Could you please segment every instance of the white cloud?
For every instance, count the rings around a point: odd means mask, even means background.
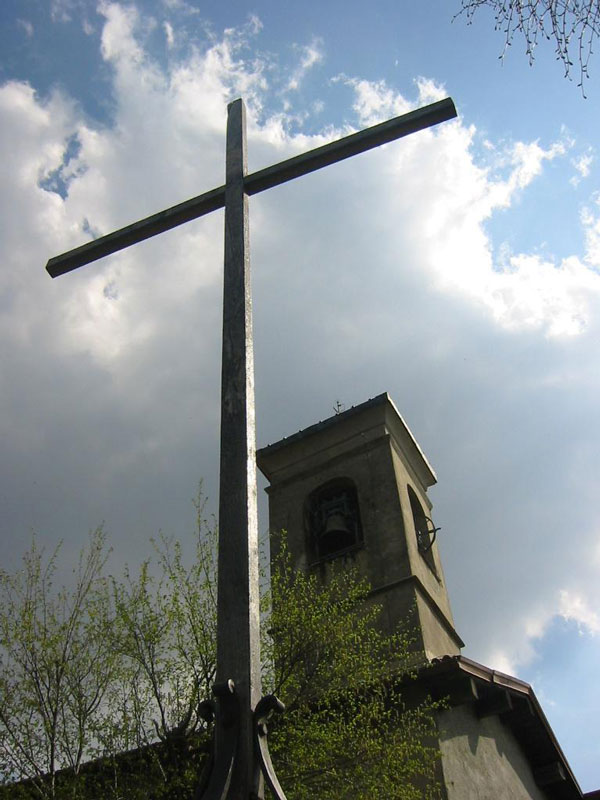
[[[489,655],[489,659],[486,660],[486,664],[497,671],[509,675],[515,675],[517,666],[514,660],[513,660],[504,652],[500,650],[494,650]]]
[[[18,24],[24,31],[29,38],[33,37],[34,31],[34,27],[30,20],[22,19],[18,19],[17,22]]]
[[[579,549],[598,537],[585,527],[598,483],[596,414],[598,299],[598,215],[595,205],[581,217],[588,249],[558,261],[519,251],[498,264],[485,224],[502,209],[527,208],[527,192],[551,162],[566,158],[566,144],[480,142],[476,128],[459,119],[256,197],[251,200],[259,435],[261,445],[324,417],[337,399],[348,406],[388,388],[437,469],[441,481],[432,498],[444,530],[440,537],[458,629],[476,656],[507,672],[534,656],[536,640],[556,613],[594,626],[592,580],[565,541],[565,518],[580,530]],[[3,182],[0,191],[3,256],[1,317],[5,387],[0,403],[5,460],[2,477],[6,531],[3,556],[19,550],[23,531],[35,526],[71,542],[102,518],[118,538],[121,560],[159,526],[172,531],[202,475],[214,500],[216,492],[222,232],[222,215],[215,214],[53,282],[42,271],[47,257],[86,241],[88,228],[104,233],[222,183],[226,103],[242,92],[248,98],[250,160],[261,166],[348,132],[339,122],[313,135],[289,133],[291,117],[301,118],[290,92],[284,111],[268,105],[270,65],[247,48],[260,24],[255,20],[161,67],[150,58],[145,41],[148,23],[130,6],[103,2],[102,55],[111,75],[115,119],[105,126],[93,126],[70,100],[57,93],[41,100],[27,84],[9,83],[0,92]],[[386,84],[344,78],[354,89],[354,126],[369,124],[439,98],[442,88],[422,78],[410,99]],[[43,188],[43,178],[61,167],[73,136],[81,147],[62,171],[69,185],[66,198]],[[562,606],[557,602],[566,571],[574,577]]]
[[[85,12],[86,0],[51,0],[50,5],[50,9],[51,17],[54,22],[69,23],[77,14]]]
[[[592,308],[589,301],[592,297],[600,298],[600,278],[592,272],[575,256],[558,265],[544,260],[537,256],[520,255],[510,258],[510,269],[491,274],[486,294],[481,298],[489,307],[497,320],[509,329],[541,328],[551,337],[573,336],[581,333],[589,323]]]
[[[373,125],[387,118],[400,115],[411,110],[411,104],[397,92],[387,85],[383,80],[375,82],[364,79],[349,77],[345,75],[339,75],[332,79],[332,83],[341,82],[353,88],[355,97],[353,105],[353,109],[357,115],[359,124],[364,127]]]
[[[600,278],[578,257],[567,258],[561,263],[554,263],[531,254],[516,254],[510,257],[508,265],[495,263],[483,225],[493,214],[512,205],[541,173],[545,163],[564,156],[568,147],[561,140],[544,149],[538,142],[517,142],[501,150],[494,148],[492,167],[479,167],[473,156],[475,130],[453,123],[440,128],[438,135],[424,131],[398,149],[396,172],[416,187],[416,196],[427,194],[429,198],[426,215],[421,204],[414,203],[415,189],[393,202],[401,213],[411,218],[410,226],[420,235],[421,246],[427,254],[425,260],[438,287],[452,293],[459,293],[485,308],[498,323],[509,330],[539,328],[550,336],[573,336],[585,329],[591,312],[589,300],[600,296]],[[379,118],[406,112],[409,107],[407,101],[383,83],[345,79],[355,90],[355,108],[363,124],[376,122]],[[443,92],[431,82],[419,81],[419,103],[438,100]],[[593,250],[595,231],[589,216],[584,219],[589,242],[588,259]]]
[[[447,94],[443,86],[430,79],[421,77],[415,80],[417,91],[417,98],[412,101],[406,98],[383,80],[374,81],[343,75],[336,76],[332,80],[333,84],[339,82],[351,87],[354,91],[354,98],[353,109],[356,113],[361,126],[370,126],[389,118],[404,114],[416,107],[433,103],[445,98]]]
[[[600,617],[584,594],[587,588],[583,585],[575,592],[561,588],[544,606],[538,605],[536,609],[525,613],[518,613],[511,619],[511,631],[504,646],[498,647],[497,643],[491,641],[489,647],[483,653],[485,663],[495,669],[508,674],[517,675],[524,669],[530,667],[538,661],[545,644],[545,638],[553,623],[558,619],[576,623],[581,634],[597,635],[600,631]],[[598,594],[592,589],[591,595]]]
[[[490,662],[496,669],[513,674],[535,662],[539,657],[544,644],[544,639],[553,622],[560,618],[568,622],[574,622],[578,627],[581,635],[597,635],[600,631],[600,616],[595,609],[599,600],[597,586],[598,574],[591,576],[591,581],[581,581],[578,589],[573,590],[561,588],[543,607],[538,607],[537,611],[528,615],[519,616],[513,620],[514,635],[509,649],[493,649],[489,655]]]
[[[288,91],[294,91],[299,89],[307,73],[316,65],[323,61],[322,42],[319,38],[314,38],[309,45],[297,47],[300,53],[300,60],[289,79],[286,87]]]
[[[600,212],[596,212],[588,207],[583,207],[581,214],[581,221],[584,229],[586,246],[585,260],[591,267],[600,268]],[[600,207],[600,194],[595,197],[595,205]]]
[[[485,648],[482,653],[484,662],[492,668],[504,673],[518,676],[521,671],[532,664],[537,658],[539,654],[539,645],[552,620],[558,614],[547,608],[536,607],[523,613],[522,609],[511,619],[511,630],[503,645],[499,646],[496,641],[490,641],[489,648]]]
[[[414,81],[418,89],[419,105],[430,104],[441,100],[448,96],[445,86],[440,83],[424,77],[420,77]]]
[[[168,21],[164,21],[163,26],[164,30],[168,47],[173,47],[175,40],[174,33],[172,25]]]
[[[600,633],[600,615],[592,609],[587,601],[581,594],[572,592],[568,590],[561,590],[560,595],[560,608],[559,613],[565,620],[576,622],[582,632],[588,632],[592,634],[596,634]]]
[[[586,153],[581,155],[577,158],[572,160],[571,162],[575,169],[577,174],[570,179],[570,183],[574,186],[578,186],[582,179],[586,178],[590,175],[591,166],[594,161],[594,156],[590,149]]]
[[[139,19],[138,12],[134,6],[125,7],[117,3],[106,0],[102,0],[97,9],[106,19],[101,38],[102,44],[102,56],[107,62],[123,56],[135,63],[140,63],[142,59],[142,49],[135,41],[133,32]]]

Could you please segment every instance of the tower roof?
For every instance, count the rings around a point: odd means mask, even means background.
[[[366,437],[374,437],[384,433],[389,435],[397,448],[408,462],[425,488],[434,485],[437,481],[434,471],[413,435],[388,394],[384,392],[364,402],[310,426],[261,449],[257,453],[258,466],[271,483],[285,477],[285,467],[292,462],[297,465],[304,460],[308,469],[312,460],[325,449],[344,451],[351,447],[354,439],[364,441]]]

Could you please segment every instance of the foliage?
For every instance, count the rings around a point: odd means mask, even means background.
[[[53,796],[57,769],[67,766],[75,775],[79,772],[83,759],[95,755],[97,733],[104,724],[103,703],[108,690],[115,661],[113,653],[103,645],[111,620],[108,584],[101,574],[106,561],[104,533],[97,529],[82,553],[72,589],[55,591],[53,585],[58,549],[44,564],[43,552],[34,541],[23,558],[23,569],[13,575],[0,570],[0,770],[6,779],[28,777],[41,796]]]
[[[216,656],[216,531],[204,516],[204,504],[200,501],[197,506],[196,558],[186,565],[180,544],[163,536],[154,545],[156,564],[149,559],[143,562],[137,577],[133,577],[127,567],[123,580],[112,580],[116,624],[111,637],[112,645],[120,655],[125,673],[118,683],[119,692],[125,690],[120,702],[120,715],[123,721],[118,750],[143,747],[157,740],[167,744],[178,737],[188,737],[203,729],[205,722],[197,715],[200,702],[210,695],[215,674]]]
[[[432,704],[422,701],[407,709],[398,684],[398,675],[406,675],[415,665],[408,632],[400,632],[389,638],[377,630],[378,606],[369,603],[369,584],[359,578],[352,566],[339,561],[325,585],[318,575],[294,570],[284,539],[271,577],[271,640],[263,646],[270,668],[266,672],[275,692],[287,706],[270,734],[270,745],[280,780],[289,799],[302,800],[318,797],[322,800],[387,798],[391,800],[437,796],[435,774],[438,752],[434,743],[435,729]]]
[[[196,558],[186,563],[179,544],[162,536],[155,544],[155,558],[144,561],[135,577],[126,567],[122,578],[105,575],[108,552],[103,531],[92,533],[88,547],[83,549],[72,587],[55,590],[54,583],[59,548],[46,561],[35,540],[23,558],[23,568],[14,575],[0,571],[0,784],[23,780],[24,797],[56,798],[81,796],[147,798],[150,785],[158,798],[180,789],[185,793],[196,779],[206,747],[206,725],[198,714],[199,701],[210,695],[216,659],[215,530],[204,517],[204,506],[199,502]],[[92,769],[84,763],[96,760]]]
[[[155,557],[144,562],[136,576],[126,569],[122,578],[105,575],[108,552],[103,531],[95,531],[82,554],[71,590],[54,588],[58,549],[47,560],[34,539],[17,575],[0,572],[0,799],[155,798],[192,798],[207,748],[208,732],[199,711],[200,701],[209,696],[215,673],[216,598],[215,593],[216,531],[199,502],[196,559],[186,560],[178,543],[162,536],[155,544]],[[369,586],[342,564],[325,584],[315,575],[294,571],[283,541],[265,598],[263,655],[265,691],[275,691],[287,705],[286,712],[273,723],[270,738],[275,765],[289,800],[344,798],[417,798],[435,796],[436,747],[428,744],[433,733],[432,708],[424,702],[405,708],[394,676],[410,667],[409,642],[405,635],[386,638],[376,630],[377,608],[368,601]]]
[[[584,78],[589,77],[588,68],[594,42],[600,31],[600,0],[461,0],[461,13],[465,14],[468,21],[472,22],[475,13],[484,6],[491,8],[495,16],[495,28],[504,32],[506,48],[511,45],[516,34],[521,34],[525,38],[527,56],[532,64],[534,57],[534,52],[540,39],[553,40],[557,59],[563,63],[566,77],[570,75],[573,64],[572,58],[578,58],[580,77],[578,85],[583,87]]]

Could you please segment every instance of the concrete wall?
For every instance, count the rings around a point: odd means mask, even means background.
[[[470,705],[462,705],[440,712],[438,719],[443,775],[448,800],[546,800],[547,796],[535,783],[529,764],[509,728],[496,716],[478,719]]]
[[[354,565],[360,575],[368,579],[374,592],[374,601],[382,606],[382,614],[378,623],[384,632],[392,633],[414,619],[415,634],[414,649],[430,658],[459,653],[462,643],[454,630],[450,606],[436,543],[426,554],[419,550],[408,492],[409,484],[428,515],[431,508],[426,489],[435,479],[416,443],[391,403],[386,401],[356,409],[349,417],[341,415],[304,434],[300,434],[258,453],[258,463],[272,483],[268,489],[272,556],[277,555],[277,532],[287,530],[288,545],[295,569],[306,569],[315,564],[315,557],[311,552],[305,517],[306,500],[314,490],[330,481],[344,479],[352,481],[356,489],[364,541],[351,552],[334,558],[338,567],[341,558]],[[335,564],[331,561],[320,561],[316,567],[325,581]]]

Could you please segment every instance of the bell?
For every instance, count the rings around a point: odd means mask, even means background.
[[[331,555],[338,552],[350,548],[354,543],[354,536],[348,525],[346,516],[338,511],[330,514],[327,518],[324,529],[319,538],[319,552],[321,556]]]

